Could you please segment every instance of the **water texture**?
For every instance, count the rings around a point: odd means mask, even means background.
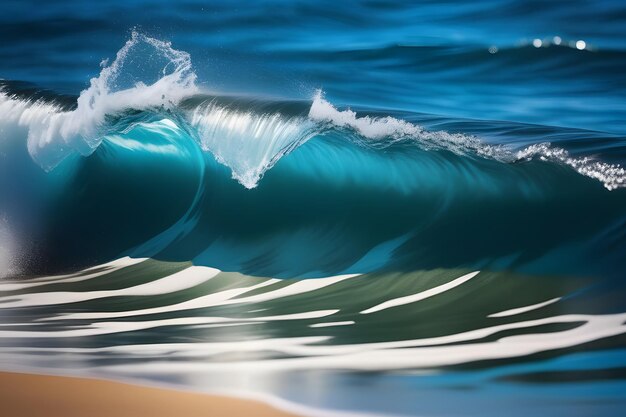
[[[619,1],[338,2],[110,2],[94,5],[68,1],[45,5],[8,1],[0,5],[0,246],[0,368],[101,377],[258,397],[305,414],[346,413],[386,415],[621,415],[626,399],[626,310],[624,280],[626,260],[626,6]]]

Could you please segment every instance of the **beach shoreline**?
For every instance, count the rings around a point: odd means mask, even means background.
[[[248,399],[144,386],[106,380],[76,377],[32,374],[2,371],[0,375],[0,401],[4,415],[12,417],[34,417],[38,416],[57,417],[107,417],[111,416],[122,417],[150,416],[157,417],[183,416],[188,417],[225,416],[292,417],[297,415],[273,407],[262,402]]]

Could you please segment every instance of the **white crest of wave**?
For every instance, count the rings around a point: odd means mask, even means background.
[[[192,69],[190,57],[187,52],[174,50],[169,42],[163,42],[133,31],[130,39],[118,52],[113,63],[103,68],[98,77],[91,79],[89,88],[81,92],[77,102],[77,108],[72,111],[63,111],[60,106],[39,101],[33,102],[12,97],[0,91],[0,108],[5,122],[10,121],[28,129],[28,150],[33,159],[45,170],[51,170],[65,157],[75,151],[88,156],[101,142],[100,129],[107,115],[127,109],[143,109],[162,106],[167,107],[175,105],[183,98],[196,92],[196,76]]]
[[[618,164],[610,164],[598,161],[595,161],[588,157],[576,158],[571,157],[567,151],[561,148],[551,147],[549,143],[541,143],[532,145],[518,152],[516,156],[518,160],[537,158],[541,160],[561,163],[571,167],[579,173],[588,177],[593,178],[603,183],[608,190],[613,190],[619,188],[626,187],[626,170]]]
[[[435,132],[426,131],[418,125],[402,120],[391,117],[376,118],[368,116],[358,117],[356,113],[350,109],[341,111],[334,107],[331,103],[324,99],[322,91],[318,90],[315,95],[309,114],[310,118],[318,122],[329,123],[336,127],[352,129],[364,138],[373,140],[387,138],[399,140],[414,140],[417,144],[425,149],[445,149],[461,155],[473,154],[507,163],[533,159],[563,164],[572,168],[580,174],[600,181],[609,190],[626,187],[626,169],[617,164],[610,164],[594,160],[588,157],[575,158],[571,156],[566,150],[553,146],[549,143],[535,144],[515,152],[504,146],[495,146],[486,144],[475,137],[461,134],[451,134],[443,131]]]
[[[389,116],[379,118],[367,116],[358,117],[356,113],[349,109],[340,111],[324,98],[322,90],[318,90],[315,94],[309,113],[309,118],[322,123],[329,123],[335,127],[351,129],[366,139],[376,140],[380,139],[413,140],[425,149],[446,149],[458,154],[466,154],[470,151],[482,156],[487,156],[499,159],[504,156],[502,147],[489,145],[482,142],[477,137],[461,134],[454,134],[442,131],[428,131],[416,124]]]
[[[278,113],[267,113],[263,114],[242,111],[221,106],[212,101],[206,105],[200,106],[194,110],[191,116],[191,123],[197,130],[201,147],[206,151],[210,151],[218,161],[231,169],[233,178],[249,189],[256,187],[259,181],[267,170],[274,166],[279,159],[315,135],[315,124],[304,117],[291,117]]]

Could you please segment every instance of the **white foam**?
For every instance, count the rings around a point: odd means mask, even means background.
[[[554,147],[547,143],[541,143],[532,145],[518,152],[516,156],[518,160],[537,158],[541,160],[561,163],[571,167],[579,173],[588,177],[593,178],[603,183],[608,190],[613,190],[619,188],[626,187],[626,169],[617,164],[610,164],[594,160],[589,157],[575,158],[571,157],[567,151],[563,149]]]
[[[521,314],[526,312],[535,310],[554,303],[559,301],[562,297],[558,297],[543,302],[527,306],[511,309],[488,315],[489,318],[506,317]]]
[[[381,138],[397,136],[416,136],[425,131],[422,128],[409,122],[391,117],[378,118],[374,118],[367,116],[357,117],[356,112],[349,109],[342,111],[337,110],[331,103],[325,100],[321,91],[317,91],[313,99],[313,102],[309,112],[309,117],[314,120],[330,122],[339,127],[348,127],[353,129],[366,138]]]
[[[56,283],[66,283],[84,281],[113,272],[120,269],[140,263],[148,258],[136,258],[124,257],[119,259],[103,264],[88,268],[84,270],[75,273],[64,275],[48,276],[32,278],[18,282],[9,280],[5,281],[0,281],[0,291],[13,291],[18,290]]]
[[[332,327],[343,326],[354,325],[356,321],[341,321],[339,322],[328,322],[311,324],[309,327],[314,328]]]
[[[520,357],[557,349],[562,349],[625,333],[626,314],[607,315],[565,315],[536,320],[500,325],[442,337],[364,344],[332,345],[323,344],[313,345],[296,343],[283,349],[277,346],[277,350],[299,357],[280,359],[256,360],[233,362],[212,362],[205,359],[195,361],[164,360],[111,366],[109,370],[125,373],[140,373],[145,374],[171,372],[182,372],[189,373],[223,371],[238,372],[280,371],[310,369],[345,369],[370,371],[415,368],[433,368],[480,361]],[[572,329],[555,332],[523,334],[501,338],[494,341],[480,341],[473,343],[452,344],[484,338],[501,331],[561,323],[579,323],[583,324]]]
[[[569,166],[580,174],[601,181],[609,191],[626,186],[626,169],[617,164],[611,164],[595,161],[591,157],[574,158],[564,149],[553,146],[549,143],[536,144],[515,152],[504,146],[495,146],[484,143],[475,137],[461,134],[451,134],[443,131],[435,132],[426,131],[421,126],[391,117],[376,118],[368,116],[358,117],[356,113],[349,109],[340,111],[324,98],[322,91],[317,91],[308,115],[314,121],[329,123],[337,127],[352,129],[365,138],[374,140],[379,139],[412,140],[425,149],[445,149],[460,155],[474,154],[507,163],[528,159],[537,159],[559,163]]]
[[[255,285],[227,290],[222,291],[195,298],[190,300],[175,304],[159,307],[144,309],[114,312],[101,312],[73,313],[67,314],[60,316],[65,320],[85,320],[104,319],[139,316],[143,315],[173,312],[209,307],[219,305],[232,298],[250,291],[270,285],[280,281],[276,279],[271,279]],[[59,317],[51,317],[43,320],[55,320]]]
[[[54,305],[80,302],[97,299],[120,296],[146,296],[161,295],[194,287],[216,276],[220,271],[213,268],[198,266],[193,266],[186,269],[163,278],[146,283],[126,288],[115,290],[92,291],[82,292],[49,292],[25,294],[21,294],[17,296],[8,296],[0,298],[0,309],[33,306]]]
[[[39,101],[34,102],[11,97],[4,93],[0,93],[0,112],[3,116],[3,122],[12,121],[28,129],[28,150],[33,159],[45,170],[51,170],[64,158],[75,151],[88,156],[102,141],[101,127],[105,121],[105,116],[129,109],[144,109],[161,106],[168,107],[175,105],[183,98],[196,92],[197,88],[195,84],[196,76],[192,71],[190,57],[186,52],[173,50],[170,43],[161,41],[133,32],[130,38],[118,52],[112,64],[104,67],[98,77],[91,79],[89,88],[81,92],[77,102],[77,108],[72,111],[63,111],[60,106]],[[157,81],[147,84],[138,76],[132,85],[124,85],[124,80],[133,77],[132,70],[128,68],[132,62],[144,62],[155,61],[159,58],[163,61],[152,76]],[[144,49],[149,49],[149,57],[136,56]],[[143,65],[137,71],[143,70]]]
[[[361,314],[368,314],[394,307],[416,302],[442,293],[460,285],[466,282],[478,274],[481,271],[475,271],[453,280],[447,283],[430,289],[419,293],[393,299],[384,302],[362,311]]]
[[[301,294],[317,290],[357,276],[359,274],[350,274],[331,277],[312,279],[297,281],[285,287],[279,289],[245,297],[234,298],[249,292],[280,282],[280,279],[270,279],[251,286],[226,290],[200,297],[176,304],[145,309],[115,312],[104,312],[72,313],[59,316],[65,320],[84,320],[105,319],[182,311],[186,310],[248,303],[258,303]],[[59,317],[52,317],[43,320],[55,320]]]
[[[343,275],[320,278],[300,280],[283,288],[247,297],[244,297],[227,301],[221,304],[257,303],[305,293],[319,290],[319,289],[362,275],[360,274],[347,274]]]
[[[252,323],[257,322],[261,323],[273,321],[280,321],[314,319],[326,317],[336,313],[340,310],[318,310],[300,313],[261,317],[247,318],[212,317],[184,317],[169,319],[142,321],[131,321],[127,322],[121,321],[91,323],[90,325],[78,328],[72,328],[64,330],[52,331],[36,331],[0,330],[0,338],[54,338],[85,337],[108,334],[136,331],[160,327],[173,326],[196,325],[220,323],[248,322]]]
[[[273,361],[268,367],[274,370],[318,367],[365,369],[385,369],[388,364],[377,363],[377,358],[387,356],[393,365],[389,369],[400,369],[417,364],[421,367],[448,365],[479,360],[518,356],[576,345],[626,332],[626,313],[607,315],[587,315],[581,314],[563,315],[492,326],[444,336],[416,339],[366,343],[335,344],[321,343],[331,339],[327,336],[302,337],[283,339],[259,339],[252,342],[245,340],[226,342],[123,345],[99,348],[26,348],[19,351],[84,353],[97,352],[113,352],[137,355],[171,352],[170,357],[204,356],[210,353],[217,354],[233,350],[249,351],[256,347],[265,348],[271,346],[272,350],[290,355],[306,357],[305,363],[292,359]],[[211,323],[246,323],[321,318],[336,314],[338,310],[324,310],[288,315],[237,319],[221,317],[190,317],[139,322],[106,322],[93,324],[87,328],[45,332],[19,331],[0,331],[0,337],[71,337],[79,335],[92,335],[173,325],[187,325]],[[561,323],[582,323],[575,328],[558,332],[521,334],[487,342],[480,340],[501,332]],[[516,346],[515,353],[507,351],[507,346]],[[372,362],[368,363],[363,356],[373,355]],[[13,348],[1,348],[0,352],[6,353]],[[209,368],[221,366],[219,364],[210,364]],[[447,357],[447,352],[452,352],[455,356]]]
[[[461,134],[453,134],[441,131],[436,132],[426,131],[422,126],[388,116],[379,118],[367,116],[358,117],[356,113],[349,109],[340,111],[324,98],[322,90],[318,90],[315,95],[309,113],[309,118],[318,122],[329,123],[337,127],[352,129],[365,138],[374,140],[381,139],[412,140],[426,149],[446,149],[458,154],[465,154],[471,151],[479,155],[499,158],[502,153],[501,147],[488,145],[483,143],[475,137]]]

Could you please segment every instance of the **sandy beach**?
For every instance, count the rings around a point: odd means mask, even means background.
[[[0,393],[1,415],[8,417],[35,417],[39,416],[54,417],[136,417],[140,416],[161,417],[253,416],[258,417],[287,417],[293,415],[259,402],[248,400],[132,385],[124,383],[90,379],[0,372]]]

